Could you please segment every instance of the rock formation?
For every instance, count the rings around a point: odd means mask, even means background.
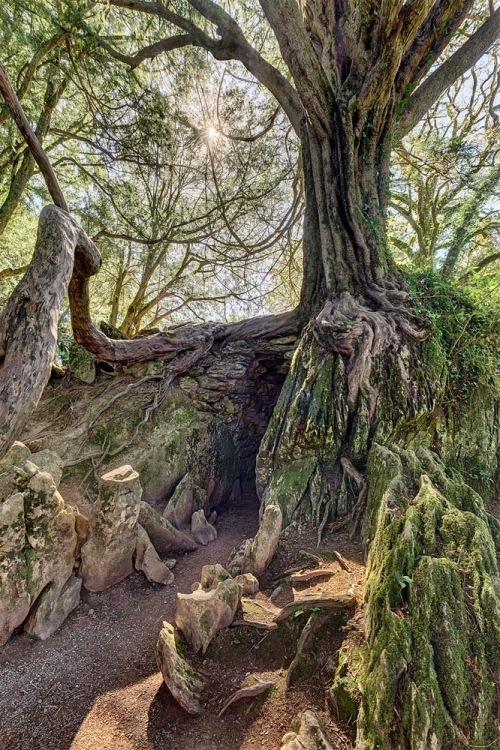
[[[164,518],[147,503],[141,500],[139,514],[139,523],[146,531],[159,555],[175,552],[189,552],[197,550],[198,546],[190,537],[173,527],[171,523]]]
[[[282,511],[277,505],[268,505],[265,510],[257,534],[253,540],[246,540],[238,547],[233,550],[229,558],[227,566],[232,576],[236,576],[242,573],[250,573],[257,577],[263,573],[270,563],[276,551],[282,526]]]
[[[191,525],[191,530],[194,540],[198,543],[205,546],[211,542],[217,540],[217,531],[207,520],[203,510],[200,510],[192,514]]]
[[[283,737],[281,750],[334,750],[327,739],[316,717],[312,711],[308,710],[303,712],[300,718],[300,727],[298,732],[289,732]]]
[[[160,559],[146,531],[138,523],[135,553],[135,568],[143,573],[149,581],[159,583],[165,585],[172,584],[174,580],[174,576],[166,563]]]
[[[42,466],[60,466],[56,456],[32,457],[29,449],[21,443],[15,443],[0,463],[0,646],[5,643],[15,628],[24,623],[27,631],[43,639],[51,635],[78,603],[81,583],[73,574],[77,544],[76,512],[65,503],[55,486],[61,475],[54,469],[55,477],[37,467],[37,461]]]
[[[163,517],[178,529],[183,529],[189,526],[193,513],[202,509],[208,510],[208,500],[206,491],[200,487],[193,481],[192,477],[188,472],[178,485],[174,493],[170,499],[163,513]]]
[[[234,619],[241,595],[241,588],[227,573],[221,566],[208,566],[211,570],[202,572],[202,578],[207,588],[200,586],[189,594],[177,593],[177,607],[175,623],[195,652],[201,651],[205,653],[210,643],[218,631],[229,626]]]
[[[198,715],[202,711],[199,701],[199,697],[205,686],[205,682],[201,675],[194,669],[182,654],[174,628],[170,623],[164,622],[156,647],[157,663],[167,687],[180,706],[190,714]]]
[[[84,587],[90,591],[101,591],[121,581],[133,571],[133,557],[136,546],[137,529],[142,491],[138,473],[129,466],[123,466],[102,476],[99,482],[99,495],[91,511],[89,536],[81,551],[82,562],[80,571]]]

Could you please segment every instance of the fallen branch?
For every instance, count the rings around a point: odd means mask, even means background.
[[[334,550],[333,554],[339,563],[342,568],[349,573],[352,573],[353,571],[351,567],[345,559],[339,552]]]
[[[262,683],[260,682],[255,685],[243,688],[234,693],[229,699],[218,714],[218,718],[220,718],[231,704],[245,698],[253,698],[265,692],[275,684],[272,682],[266,682]]]
[[[319,565],[323,565],[325,561],[324,560],[323,558],[318,555],[315,554],[308,551],[302,550],[299,551],[299,556],[302,556],[311,558]]]
[[[328,568],[324,568],[311,571],[307,571],[303,573],[293,573],[290,577],[292,583],[302,583],[307,582],[316,578],[327,577],[331,577],[336,572]]]
[[[326,609],[343,609],[351,607],[356,603],[356,599],[353,595],[345,594],[336,594],[324,595],[319,597],[315,596],[303,597],[297,599],[285,605],[281,611],[275,616],[273,621],[277,623],[281,622],[290,616],[302,610],[306,611],[313,608]]]
[[[267,623],[251,620],[234,620],[230,625],[230,627],[234,627],[245,626],[251,627],[262,630],[268,630],[268,631],[277,629],[278,625],[275,623]]]

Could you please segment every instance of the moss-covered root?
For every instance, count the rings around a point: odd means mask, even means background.
[[[493,746],[498,739],[496,691],[500,676],[500,588],[494,539],[498,537],[498,523],[485,512],[481,498],[456,474],[445,472],[443,466],[430,452],[421,450],[415,453],[373,445],[369,456],[368,471],[370,485],[366,529],[370,542],[367,587],[367,641],[369,657],[358,722],[357,750],[376,748],[419,750],[457,750],[461,748]]]

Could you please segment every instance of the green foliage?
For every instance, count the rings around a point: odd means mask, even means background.
[[[415,273],[410,277],[411,299],[415,313],[429,329],[438,335],[447,359],[449,399],[452,403],[464,401],[480,382],[485,387],[497,388],[500,371],[500,308],[498,296],[489,292],[487,287],[478,284],[474,287],[467,288],[452,279],[447,280],[432,272],[423,273]]]

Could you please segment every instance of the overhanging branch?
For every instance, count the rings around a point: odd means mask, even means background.
[[[428,110],[446,90],[462,75],[475,65],[478,60],[487,52],[500,36],[500,7],[485,22],[457,51],[426,79],[421,84],[410,98],[399,123],[396,133],[396,138],[400,140],[411,131]]]

